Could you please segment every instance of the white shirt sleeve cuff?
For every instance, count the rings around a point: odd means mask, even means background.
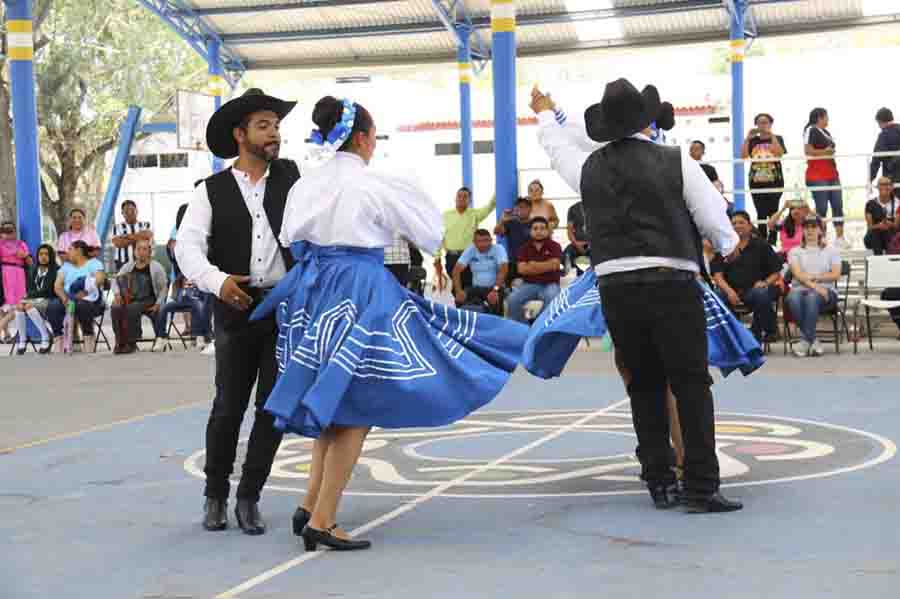
[[[209,273],[203,277],[203,287],[205,287],[205,291],[219,297],[222,286],[228,277],[228,275],[220,271],[215,271]]]
[[[546,110],[541,112],[537,114],[538,124],[541,128],[549,125],[558,125],[555,113],[551,110]]]

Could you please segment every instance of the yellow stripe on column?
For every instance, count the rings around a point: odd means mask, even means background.
[[[32,20],[7,20],[6,25],[7,31],[10,33],[32,33]]]
[[[745,40],[731,40],[730,43],[731,48],[730,57],[732,62],[742,62],[744,58],[745,54],[746,43]]]
[[[214,75],[210,75],[208,81],[208,88],[211,94],[215,96],[221,96],[224,94],[225,86],[225,81],[222,76]]]
[[[491,0],[491,28],[493,32],[511,32],[515,31],[516,23],[516,10],[514,0]]]
[[[472,72],[471,63],[458,63],[459,69],[459,79],[461,83],[470,83],[472,78]]]
[[[34,53],[33,48],[19,48],[9,47],[7,56],[11,60],[18,60],[22,61],[27,60],[33,60]]]

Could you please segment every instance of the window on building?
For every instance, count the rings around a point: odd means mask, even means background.
[[[167,154],[160,154],[160,168],[185,168],[189,166],[188,161],[188,153],[169,153]]]
[[[129,156],[128,163],[128,167],[133,169],[146,168],[155,168],[159,166],[159,156],[156,154],[137,154]]]
[[[460,147],[460,143],[440,143],[435,145],[435,156],[443,156],[460,155],[461,151]],[[474,141],[473,146],[474,154],[494,154],[494,144],[493,140],[488,140],[486,141]]]

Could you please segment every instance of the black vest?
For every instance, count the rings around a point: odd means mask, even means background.
[[[207,193],[212,210],[211,235],[209,241],[209,261],[223,272],[238,275],[250,275],[253,221],[230,167],[210,177],[205,180]],[[300,176],[297,164],[289,160],[276,160],[271,163],[263,203],[267,218],[276,240],[280,234],[288,192]],[[288,248],[280,247],[286,271],[290,269],[295,262]]]
[[[650,256],[690,260],[702,266],[702,249],[700,237],[683,197],[683,182],[681,166],[681,151],[675,147],[669,147],[630,138],[616,141],[594,152],[582,166],[581,191],[590,226],[592,263],[597,264],[620,258]]]

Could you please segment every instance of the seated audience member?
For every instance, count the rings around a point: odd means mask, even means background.
[[[527,197],[519,197],[514,209],[504,211],[500,222],[495,226],[494,234],[505,237],[509,251],[509,255],[516,257],[519,251],[530,239],[531,204]],[[507,281],[507,285],[517,277],[515,260],[509,265]]]
[[[85,241],[76,240],[68,247],[67,260],[58,271],[54,287],[55,298],[48,303],[47,317],[51,325],[55,341],[55,351],[61,353],[63,349],[63,325],[66,313],[66,307],[69,301],[74,302],[74,315],[83,335],[85,353],[92,353],[97,345],[94,333],[94,319],[102,314],[105,308],[100,290],[103,286],[106,279],[102,264],[96,258],[89,258],[90,248]]]
[[[540,217],[534,217],[531,222],[531,240],[521,248],[517,257],[518,274],[525,281],[522,285],[512,290],[508,302],[508,311],[511,318],[520,322],[526,322],[524,308],[526,303],[533,300],[541,300],[546,308],[560,292],[562,247],[550,238],[551,231],[547,219]]]
[[[17,352],[20,356],[25,353],[27,341],[27,320],[29,318],[41,335],[41,342],[39,348],[39,353],[48,354],[50,350],[50,339],[51,329],[49,324],[46,320],[49,302],[54,296],[54,286],[59,268],[56,262],[56,252],[50,244],[44,244],[38,247],[37,256],[37,262],[29,269],[27,281],[27,292],[25,298],[20,301],[16,308],[16,327],[19,332]]]
[[[504,246],[494,243],[489,231],[479,228],[474,235],[473,244],[467,248],[457,262],[452,273],[457,307],[476,305],[491,313],[502,315],[503,287],[507,276],[508,266],[508,259]],[[462,281],[462,272],[468,268],[472,274],[472,286],[464,289]]]
[[[841,277],[841,259],[838,251],[827,245],[822,224],[817,218],[811,217],[803,225],[804,238],[800,247],[793,250],[790,255],[790,265],[793,277],[791,289],[785,301],[801,332],[801,339],[794,348],[794,352],[798,357],[813,356],[821,356],[823,352],[822,347],[816,339],[816,324],[819,316],[822,312],[835,306],[838,300],[836,281]]]
[[[760,340],[773,340],[776,335],[776,313],[775,302],[778,297],[779,289],[776,285],[783,264],[768,243],[755,235],[755,230],[750,215],[744,211],[735,211],[732,221],[735,231],[740,236],[738,257],[731,262],[727,262],[720,256],[716,256],[711,266],[712,275],[721,296],[732,309],[743,306],[753,313],[752,332]]]
[[[176,215],[176,224],[171,234],[167,247],[167,252],[172,268],[172,278],[175,292],[173,300],[165,303],[157,316],[155,323],[156,336],[161,339],[167,339],[169,319],[176,312],[183,312],[186,326],[194,339],[194,344],[202,351],[211,341],[211,313],[210,294],[200,291],[193,282],[185,278],[178,264],[174,251],[177,242],[176,235],[187,209],[187,204],[183,204],[179,209]]]
[[[137,351],[137,341],[141,336],[141,316],[145,314],[155,319],[165,301],[168,290],[168,280],[164,268],[156,261],[152,259],[152,247],[150,242],[142,239],[135,246],[135,258],[123,266],[112,282],[112,289],[115,298],[111,310],[111,317],[116,340],[114,354],[128,354]]]
[[[878,181],[878,198],[869,200],[865,206],[865,215],[867,230],[864,240],[865,247],[873,251],[875,255],[884,255],[893,238],[898,232],[897,220],[900,203],[895,195],[892,180],[886,177],[880,177]]]
[[[789,200],[782,206],[780,210],[768,219],[767,227],[769,231],[777,230],[781,247],[779,253],[783,260],[787,263],[789,253],[795,248],[800,246],[803,239],[803,224],[810,213],[809,205],[804,200]],[[780,218],[787,212],[782,221]]]
[[[567,272],[574,267],[578,276],[581,276],[584,272],[576,262],[577,258],[586,257],[590,263],[590,256],[589,227],[583,201],[578,201],[567,212],[567,233],[570,244],[566,248],[564,252],[564,268]]]
[[[88,248],[87,257],[90,259],[98,256],[100,252],[100,241],[93,227],[86,222],[85,212],[79,208],[75,208],[70,211],[69,218],[69,228],[59,236],[56,247],[58,256],[61,262],[69,261],[68,252],[72,244],[77,241],[83,241]]]

